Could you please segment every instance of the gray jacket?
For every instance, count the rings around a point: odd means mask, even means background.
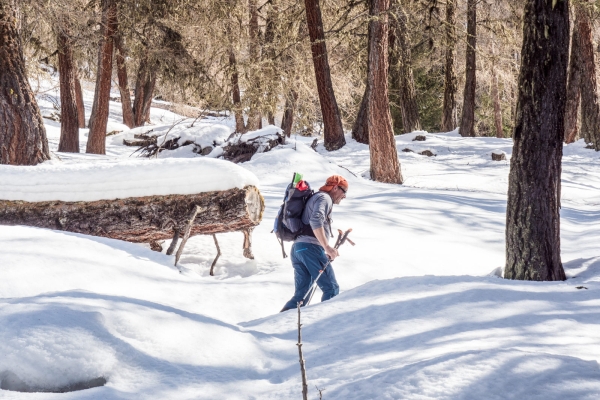
[[[309,225],[313,230],[323,227],[325,231],[326,238],[331,237],[331,226],[332,220],[330,215],[332,211],[333,205],[332,199],[328,193],[319,191],[310,198],[306,204],[302,217],[302,221],[305,225]],[[319,241],[313,236],[309,236],[301,235],[296,238],[295,243],[310,243],[320,245]]]

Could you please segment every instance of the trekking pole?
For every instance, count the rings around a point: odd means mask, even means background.
[[[309,305],[315,292],[316,292],[317,283],[319,279],[327,267],[330,265],[331,261],[327,261],[329,262],[320,270],[318,275],[316,279],[314,280],[306,294],[304,295],[303,300],[300,301],[301,305],[304,301],[304,299],[308,299],[304,304],[305,306]],[[334,247],[336,249],[337,249],[348,240],[354,247],[354,243],[349,240],[348,237],[349,233],[352,231],[352,227],[342,234],[342,231],[338,229],[338,238]]]

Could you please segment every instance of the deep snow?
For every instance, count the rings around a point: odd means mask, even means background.
[[[51,389],[100,377],[109,380],[104,387],[63,394],[29,394],[0,390],[0,398],[36,398],[277,399],[300,398],[300,376],[296,352],[296,312],[277,313],[293,292],[293,272],[270,231],[285,188],[295,170],[317,187],[331,174],[345,175],[351,186],[346,200],[334,208],[333,228],[351,229],[355,247],[345,245],[333,265],[343,293],[324,304],[316,302],[303,310],[303,336],[311,399],[319,398],[315,385],[324,390],[323,399],[595,399],[600,397],[600,252],[598,246],[600,235],[600,156],[579,142],[564,147],[561,224],[562,257],[569,280],[550,283],[505,281],[496,276],[504,261],[504,230],[508,161],[491,162],[491,151],[502,150],[511,158],[511,139],[463,138],[456,133],[428,134],[425,142],[411,141],[420,131],[396,137],[405,185],[379,184],[368,179],[369,149],[347,137],[348,145],[336,152],[308,148],[312,138],[292,137],[285,146],[255,156],[238,167],[257,177],[266,203],[265,217],[252,236],[256,260],[246,260],[241,253],[241,233],[218,235],[222,253],[214,278],[207,275],[216,251],[211,237],[192,237],[180,261],[182,272],[173,266],[173,257],[148,250],[148,246],[77,234],[24,227],[0,227],[0,381],[9,371],[31,387]],[[129,160],[132,149],[119,144],[129,131],[107,139],[107,156],[57,153],[50,167],[92,171],[119,163],[153,169],[172,155],[164,151],[158,160]],[[162,109],[152,109],[153,130],[165,132],[183,118]],[[233,129],[230,118],[211,118],[201,121],[202,127],[224,140]],[[56,152],[61,127],[46,119],[51,149]],[[111,103],[111,126],[120,129],[120,103]],[[181,148],[178,154],[188,166],[202,158]],[[208,177],[226,180],[230,175],[219,171]],[[437,155],[429,158],[416,153],[427,149]],[[81,148],[85,148],[86,130],[81,130]],[[52,105],[40,101],[44,114]],[[193,175],[183,166],[181,177]],[[86,105],[90,106],[92,93],[87,91]]]

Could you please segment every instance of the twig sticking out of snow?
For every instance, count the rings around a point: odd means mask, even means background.
[[[190,216],[183,239],[177,251],[176,255],[175,264],[174,264],[176,267],[182,253],[184,247],[186,243],[189,238],[190,234],[194,221],[196,217],[199,212],[204,211],[200,206],[195,206],[194,210]]]
[[[211,266],[210,271],[210,276],[214,276],[214,268],[217,262],[217,261],[221,255],[221,251],[216,236],[216,234],[211,235],[213,236],[214,242],[217,249],[217,254]]]
[[[301,328],[302,324],[301,323],[301,302],[297,302],[298,318],[298,343],[297,343],[299,354],[299,360],[301,369],[302,383],[302,390],[303,400],[308,400],[308,393],[307,378],[304,360],[303,357],[302,349]]]

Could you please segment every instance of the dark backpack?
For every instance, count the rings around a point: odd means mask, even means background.
[[[299,235],[303,234],[314,235],[311,229],[306,229],[307,225],[302,222],[302,215],[308,200],[312,197],[314,193],[307,181],[300,180],[295,186],[293,180],[286,189],[285,195],[281,206],[276,217],[273,231],[281,244],[283,257],[287,257],[284,247],[283,242],[288,241],[294,241]]]

